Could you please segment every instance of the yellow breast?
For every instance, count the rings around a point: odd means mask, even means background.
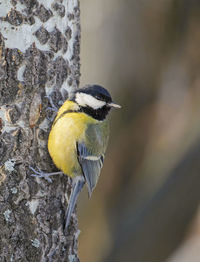
[[[70,112],[74,110],[78,110],[78,105],[71,101],[66,101],[63,105],[58,112],[57,116],[55,119],[50,132],[48,142],[48,149],[51,156],[56,166],[66,174],[71,177],[81,174],[81,169],[77,157],[77,152],[76,145],[77,141],[83,141],[85,138],[85,132],[88,122],[93,122],[97,121],[83,113]]]

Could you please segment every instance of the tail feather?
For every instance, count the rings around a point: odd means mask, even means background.
[[[79,194],[81,191],[85,183],[85,180],[83,176],[78,176],[73,179],[72,191],[71,192],[69,201],[66,213],[65,220],[65,231],[67,230],[71,217],[72,214],[74,210],[75,205],[77,201]]]

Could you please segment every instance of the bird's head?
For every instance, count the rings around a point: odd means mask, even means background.
[[[111,108],[121,108],[121,106],[113,102],[111,96],[107,90],[101,86],[97,85],[88,85],[75,91],[73,98],[73,101],[76,102],[83,111],[84,112],[96,119],[101,121],[105,119],[107,115]]]

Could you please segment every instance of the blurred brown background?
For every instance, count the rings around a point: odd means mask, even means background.
[[[196,0],[108,0],[83,0],[81,4],[82,33],[81,60],[81,85],[89,83],[97,83],[106,87],[112,94],[116,102],[122,105],[122,109],[111,113],[111,136],[103,170],[98,185],[90,201],[84,191],[79,201],[79,226],[81,230],[79,247],[81,262],[124,262],[128,261],[141,262],[200,262],[200,213],[198,209],[200,197],[200,1]]]

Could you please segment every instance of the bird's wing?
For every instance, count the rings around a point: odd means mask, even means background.
[[[98,156],[92,154],[87,148],[84,142],[81,143],[77,143],[77,148],[78,160],[80,165],[82,169],[83,174],[88,187],[89,196],[91,196],[92,192],[96,185],[100,174],[101,169],[103,165],[104,155],[102,154]]]

